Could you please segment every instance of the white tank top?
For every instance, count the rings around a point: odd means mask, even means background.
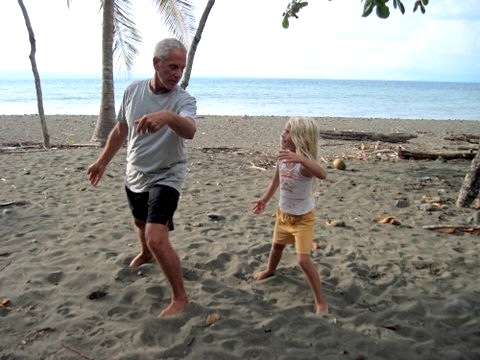
[[[279,207],[283,212],[294,215],[302,215],[311,211],[314,207],[313,195],[312,193],[313,177],[306,177],[301,174],[301,164],[299,163],[295,164],[292,168],[288,168],[285,161],[279,161],[280,191]]]

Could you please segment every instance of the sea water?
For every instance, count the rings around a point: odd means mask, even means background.
[[[285,116],[296,115],[326,117],[347,117],[450,120],[448,119],[480,120],[480,83],[348,80],[294,79],[224,78],[191,78],[187,90],[197,98],[198,115],[238,115],[242,116],[269,115]],[[95,115],[99,113],[101,93],[101,79],[65,78],[63,79],[42,79],[41,84],[45,114],[76,114]],[[33,79],[0,79],[0,114],[38,114],[35,85]],[[115,84],[115,105],[118,110],[124,88],[135,79],[116,79]]]

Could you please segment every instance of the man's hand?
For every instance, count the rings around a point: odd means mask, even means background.
[[[106,166],[102,165],[97,162],[94,163],[88,167],[87,172],[91,185],[95,187],[99,182],[105,172]]]
[[[134,122],[137,128],[137,132],[144,134],[151,133],[155,132],[159,130],[168,123],[169,118],[169,114],[166,110],[153,113],[147,114],[136,120]]]

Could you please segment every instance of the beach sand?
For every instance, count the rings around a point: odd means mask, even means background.
[[[41,142],[40,122],[34,115],[10,116],[0,116],[0,203],[0,239],[0,359],[391,359],[480,359],[480,236],[466,232],[444,233],[423,228],[429,225],[478,226],[478,200],[469,208],[457,208],[454,202],[471,161],[467,160],[400,160],[394,153],[399,144],[320,139],[320,160],[329,172],[326,180],[317,183],[315,241],[318,248],[312,252],[332,314],[328,319],[313,314],[313,298],[301,271],[296,265],[293,248],[287,248],[276,275],[262,282],[252,281],[252,273],[266,266],[272,233],[277,195],[262,216],[251,213],[251,202],[263,193],[272,176],[279,137],[287,117],[199,116],[196,138],[189,142],[189,172],[176,215],[172,242],[182,261],[186,288],[192,302],[184,313],[169,319],[157,319],[158,312],[169,303],[169,287],[157,264],[146,264],[134,270],[127,267],[138,249],[123,188],[124,149],[114,158],[97,189],[89,185],[85,171],[101,149],[88,147],[55,148],[50,150],[7,148],[6,144]],[[479,134],[478,121],[447,121],[317,118],[321,130],[352,130],[386,134],[405,133],[417,136],[401,146],[428,151],[451,151],[470,146],[464,142],[444,139],[451,134]],[[56,116],[46,117],[53,146],[88,143],[96,122],[96,116]],[[339,156],[347,163],[346,171],[335,170],[330,163]]]

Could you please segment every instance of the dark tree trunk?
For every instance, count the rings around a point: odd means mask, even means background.
[[[29,38],[31,46],[31,51],[29,56],[31,63],[33,75],[34,75],[38,108],[42,131],[43,137],[43,146],[46,148],[50,148],[50,139],[46,123],[43,104],[43,97],[41,87],[41,82],[35,59],[36,47],[36,42],[34,34],[29,18],[27,11],[24,5],[22,0],[18,0],[18,3],[22,11],[25,21],[29,35]]]
[[[186,89],[188,85],[191,73],[194,58],[196,50],[201,38],[205,25],[211,9],[216,1],[214,0],[209,0],[203,13],[193,40],[188,53],[187,65],[185,71],[181,86],[184,89]]]
[[[471,205],[473,201],[477,198],[480,190],[480,149],[479,151],[472,161],[468,172],[462,184],[456,204],[459,207],[467,207]]]

